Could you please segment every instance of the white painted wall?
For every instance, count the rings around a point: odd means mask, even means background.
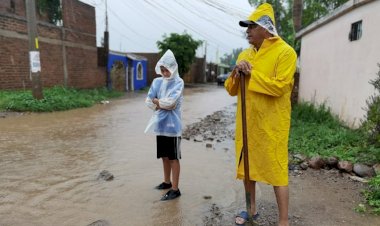
[[[363,5],[307,34],[302,37],[300,64],[300,73],[299,97],[301,101],[314,101],[317,105],[324,102],[331,108],[332,112],[336,114],[350,126],[355,127],[360,126],[360,120],[364,118],[365,112],[363,109],[366,105],[365,100],[375,92],[373,86],[368,83],[370,79],[374,79],[379,69],[377,65],[380,61],[380,0],[376,0],[367,4]],[[350,41],[348,37],[351,28],[351,24],[362,20],[362,34],[361,39],[354,41]]]

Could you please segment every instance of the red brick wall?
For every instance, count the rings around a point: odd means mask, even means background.
[[[41,79],[43,87],[48,87],[65,84],[63,48],[66,52],[67,85],[71,87],[82,88],[93,88],[105,86],[105,69],[97,66],[96,30],[95,11],[93,7],[85,4],[76,0],[63,0],[63,23],[64,27],[58,27],[46,22],[45,16],[37,16],[44,21],[39,21],[38,28],[41,62]],[[29,67],[27,25],[25,15],[25,0],[14,0],[15,6],[14,14],[10,8],[10,0],[0,0],[0,89],[12,89],[31,88],[31,83],[29,77]],[[64,40],[65,48],[61,45]]]
[[[1,51],[0,58],[0,89],[17,87],[18,88],[22,88],[30,85],[29,75],[28,54],[28,45],[27,41],[19,39],[12,39],[0,36],[0,47]]]
[[[25,5],[25,0],[0,0],[0,12],[6,13],[10,13],[15,15],[24,17],[26,16]],[[13,4],[10,3],[14,2],[13,3]]]
[[[86,33],[94,34],[96,33],[96,29],[95,12],[93,7],[86,4],[78,1],[76,0],[63,0],[62,3],[63,11],[62,15],[64,23],[65,28],[70,28],[74,30],[79,30]]]

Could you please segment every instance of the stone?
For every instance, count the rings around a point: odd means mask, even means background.
[[[300,168],[303,170],[307,170],[309,166],[307,162],[303,162],[300,164]]]
[[[351,173],[353,169],[353,164],[351,162],[347,161],[339,161],[337,166],[339,170],[343,171],[344,172]]]
[[[104,220],[98,220],[88,225],[89,226],[110,226],[110,223],[108,221]]]
[[[106,170],[104,170],[99,174],[98,179],[101,179],[107,181],[113,180],[114,178],[113,174],[112,174],[108,171]]]
[[[332,167],[332,168],[337,166],[339,159],[336,157],[328,157],[325,161],[328,166]]]
[[[380,163],[378,163],[372,166],[372,167],[374,170],[376,174],[376,175],[380,175]]]
[[[212,144],[211,143],[207,143],[206,146],[206,148],[212,148]]]
[[[375,170],[371,167],[364,164],[356,163],[353,167],[353,172],[357,175],[361,177],[372,177],[376,175]]]
[[[203,136],[199,135],[198,135],[194,137],[194,141],[197,142],[203,142]]]
[[[313,169],[320,169],[324,167],[325,165],[325,163],[321,156],[315,156],[310,159],[308,163],[309,163],[309,167]]]
[[[293,156],[294,161],[302,162],[306,161],[307,157],[305,155],[299,154],[297,154]]]

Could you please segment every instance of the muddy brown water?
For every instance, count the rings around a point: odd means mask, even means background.
[[[53,225],[84,226],[101,219],[108,221],[112,226],[169,225],[234,225],[234,216],[239,210],[244,209],[244,196],[241,182],[235,180],[233,141],[229,140],[214,144],[213,148],[206,148],[206,144],[183,140],[182,151],[180,187],[182,195],[179,199],[163,203],[159,199],[164,192],[152,189],[162,181],[162,164],[155,156],[155,136],[142,133],[152,113],[144,104],[145,93],[127,93],[126,97],[108,104],[62,112],[35,114],[17,115],[0,119],[0,226],[49,226]],[[329,173],[308,170],[300,174],[290,175],[290,215],[291,225],[318,225],[329,226],[380,225],[380,218],[367,214],[363,215],[355,213],[353,209],[362,199],[359,192],[363,185]],[[183,110],[183,121],[185,125],[196,122],[215,111],[233,107],[236,99],[227,95],[223,88],[215,85],[206,85],[186,89]],[[263,225],[275,225],[277,216],[276,204],[271,186],[260,184],[258,188],[258,208],[261,213]],[[114,180],[106,182],[96,179],[101,170],[107,170],[114,174]]]
[[[234,202],[235,190],[229,185],[235,183],[233,171],[224,167],[227,163],[233,167],[223,154],[206,150],[205,145],[184,140],[182,148],[181,175],[180,188],[183,195],[180,199],[169,202],[158,201],[163,193],[152,188],[162,181],[162,164],[155,156],[155,136],[142,133],[152,113],[144,104],[145,93],[128,93],[125,98],[106,104],[84,109],[79,109],[62,112],[35,114],[7,117],[0,120],[0,226],[29,225],[87,225],[99,219],[105,219],[113,225],[193,225],[202,223],[202,212],[206,211],[212,199],[223,199],[227,191],[229,198],[224,202]],[[185,124],[195,122],[209,114],[235,102],[235,98],[229,97],[223,89],[215,85],[185,89],[185,100],[183,108],[183,120]],[[108,182],[96,180],[97,175],[103,170],[107,170],[114,174],[115,180]],[[212,196],[211,200],[204,199],[203,195]]]

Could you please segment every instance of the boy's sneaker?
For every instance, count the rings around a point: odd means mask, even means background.
[[[177,197],[181,196],[181,194],[179,189],[177,190],[170,189],[161,199],[161,201],[171,200],[177,198]]]
[[[155,189],[162,190],[171,188],[172,186],[171,182],[169,183],[162,182],[162,183],[156,186]]]

